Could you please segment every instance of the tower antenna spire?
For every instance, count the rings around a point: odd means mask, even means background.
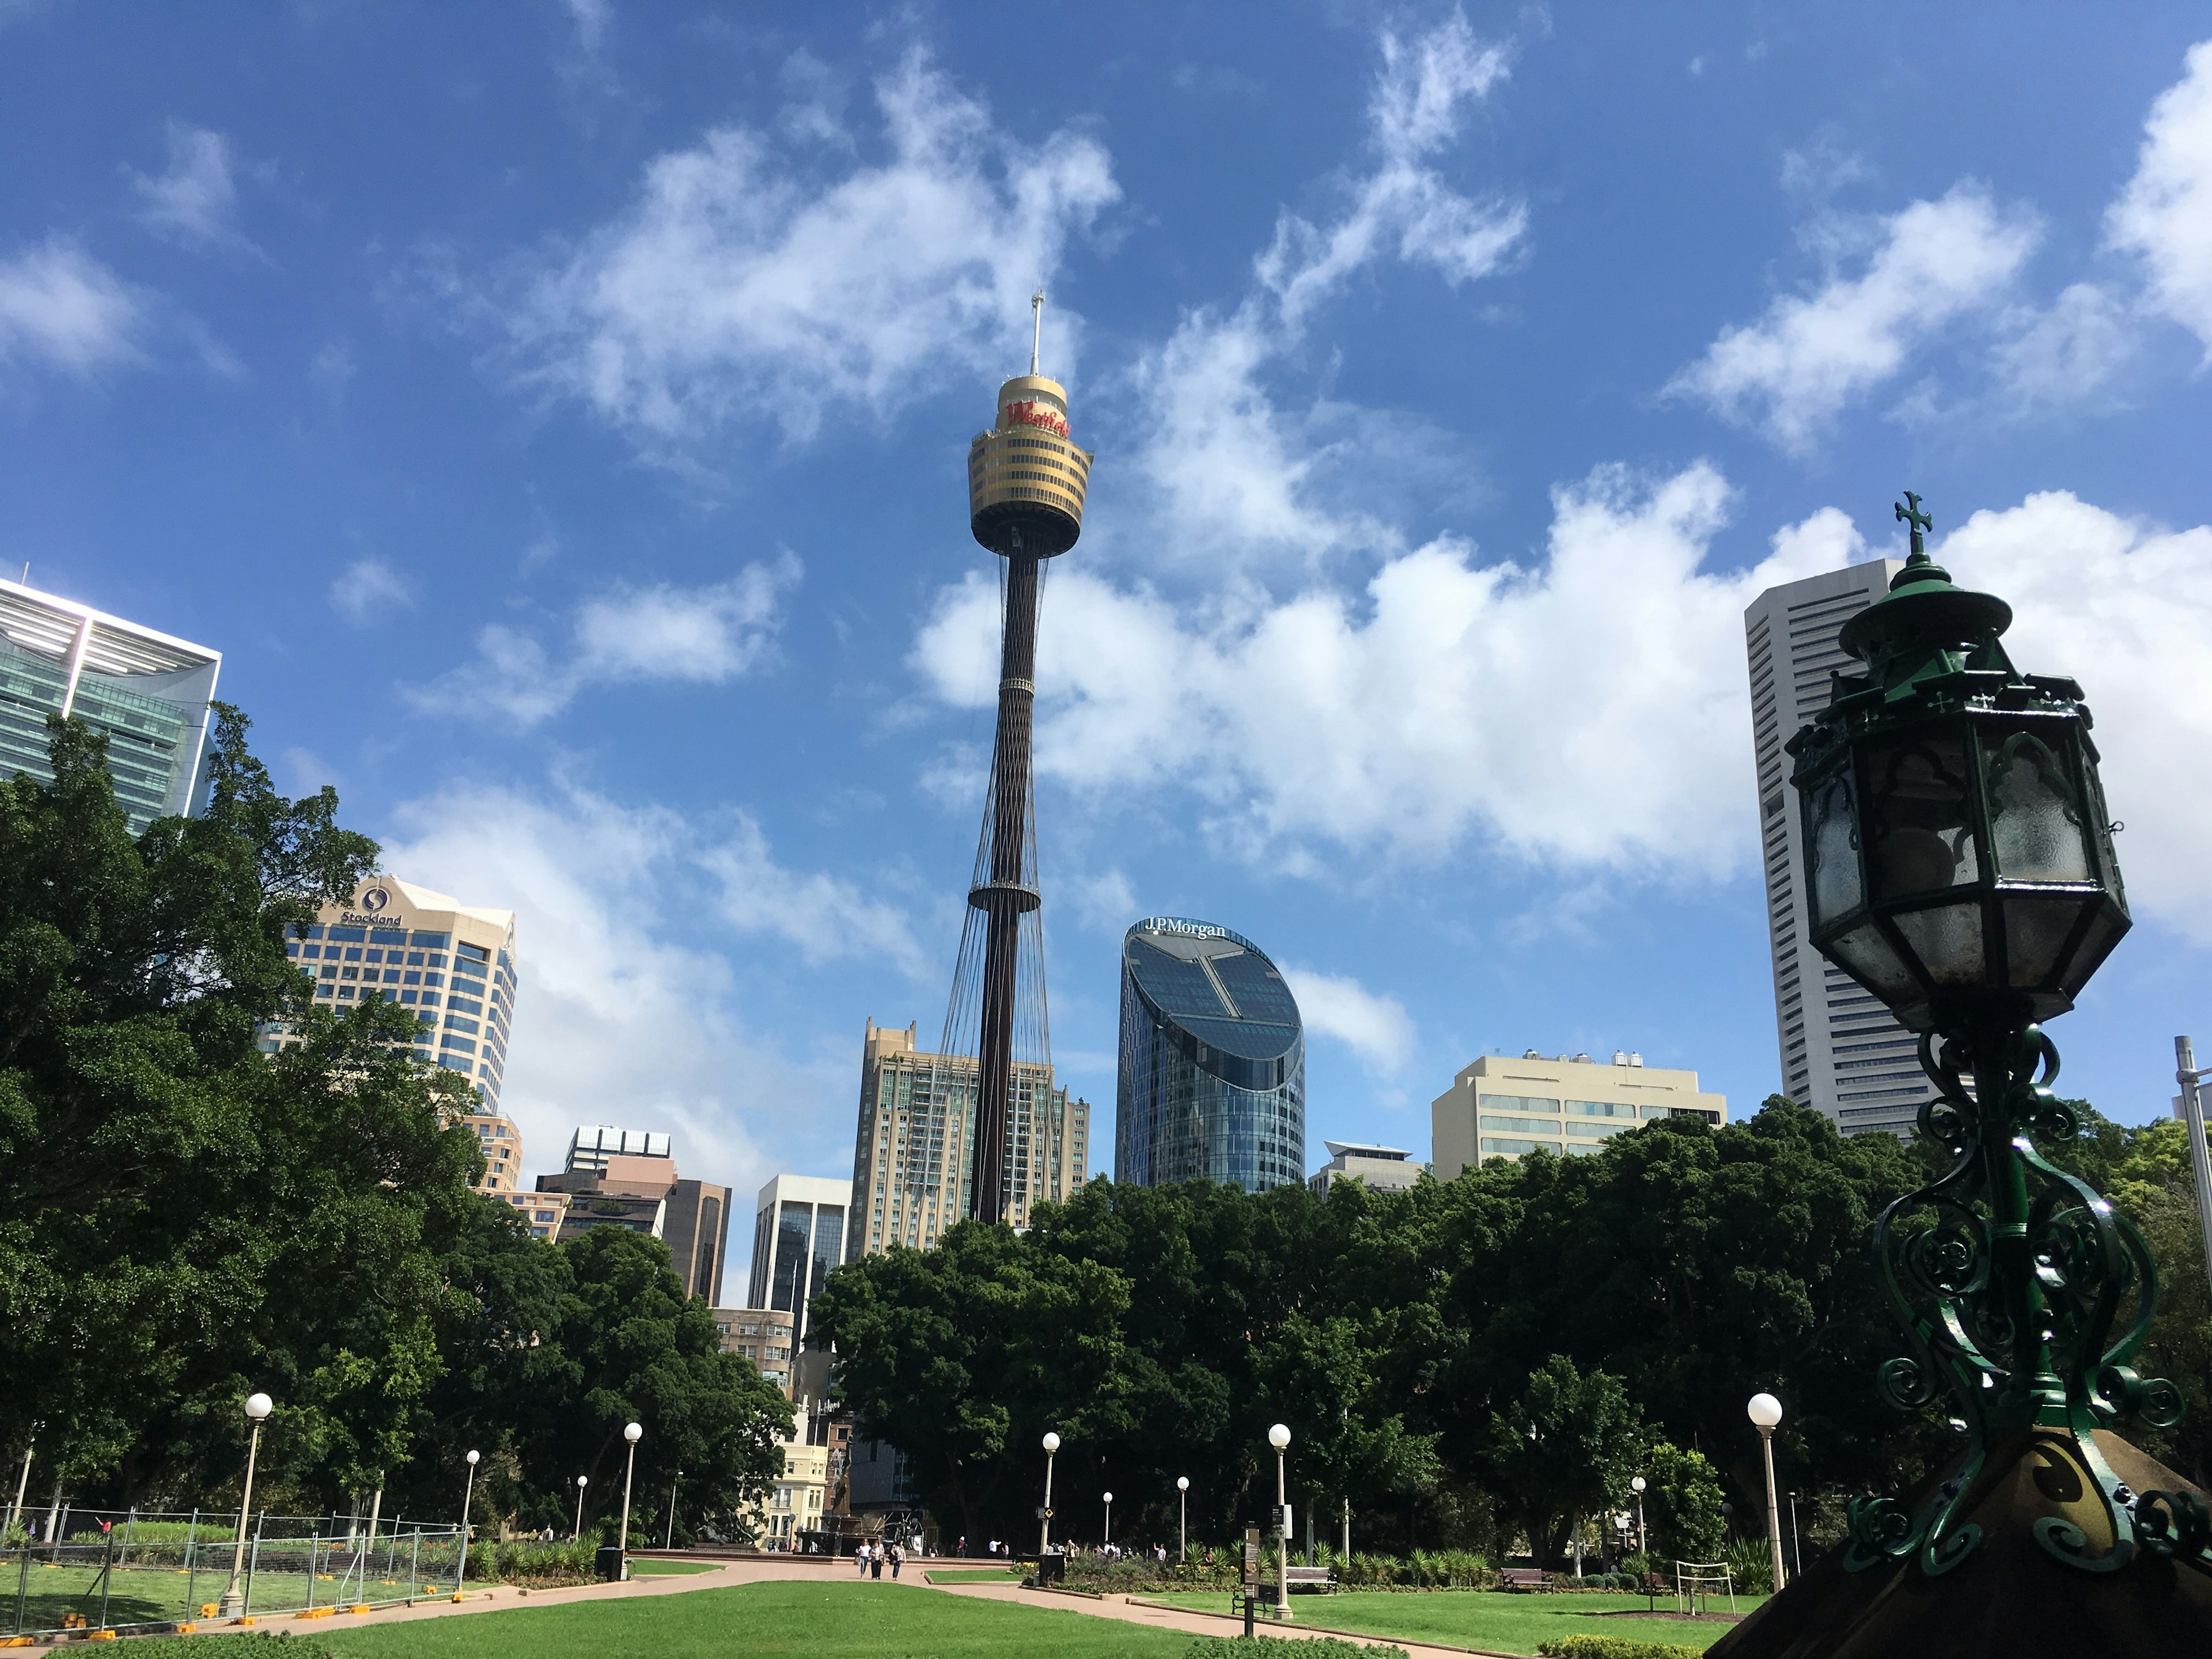
[[[1046,295],[1041,285],[1032,295],[1033,320],[1033,346],[1030,374],[1033,378],[1040,374],[1042,310]]]

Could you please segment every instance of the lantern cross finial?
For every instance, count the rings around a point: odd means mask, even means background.
[[[1910,526],[1910,552],[1915,557],[1924,556],[1923,532],[1932,531],[1932,518],[1921,510],[1922,497],[1910,490],[1903,492],[1905,501],[1894,505],[1895,519]]]

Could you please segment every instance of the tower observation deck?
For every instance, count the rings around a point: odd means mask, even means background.
[[[1073,548],[1080,533],[1092,456],[1071,441],[1066,388],[1038,371],[1043,294],[1033,295],[1033,348],[1030,374],[1008,379],[999,390],[995,424],[972,440],[968,465],[971,531],[979,544],[1000,556],[1002,580],[1001,671],[990,780],[942,1053],[977,1054],[979,1067],[969,1214],[980,1219],[1003,1220],[1007,1212],[1006,1168],[1013,1128],[1008,1112],[1017,1062],[1050,1062],[1035,833],[1032,748],[1036,629],[1047,561]]]

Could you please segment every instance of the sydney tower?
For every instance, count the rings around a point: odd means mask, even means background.
[[[1036,631],[1046,562],[1073,546],[1079,535],[1092,455],[1070,441],[1065,387],[1038,372],[1043,295],[1033,295],[1033,348],[1030,374],[1006,380],[999,391],[994,426],[974,438],[967,459],[971,530],[975,540],[1000,558],[1003,591],[1001,668],[989,786],[947,1025],[945,1053],[960,1053],[975,1030],[979,1070],[969,1215],[994,1222],[1007,1217],[1010,1115],[1017,1062],[1049,1062],[1035,830],[1032,740]]]

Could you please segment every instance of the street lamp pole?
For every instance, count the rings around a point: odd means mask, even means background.
[[[1042,1443],[1048,1458],[1041,1522],[1040,1558],[1048,1552],[1050,1523],[1053,1516],[1052,1492],[1054,1458],[1061,1443],[1057,1432],[1048,1431],[1042,1438]]]
[[[575,1479],[578,1493],[575,1528],[571,1541],[580,1541],[581,1516],[586,1489],[588,1484],[588,1476],[580,1474]]]
[[[27,1485],[27,1480],[35,1448],[35,1425],[33,1438],[27,1446],[17,1486],[9,1515],[9,1525],[11,1529],[21,1516],[24,1504]]]
[[[467,1565],[466,1554],[470,1537],[474,1475],[480,1459],[480,1452],[472,1449],[466,1453],[467,1476],[465,1486],[465,1498],[461,1518],[459,1543],[459,1565],[457,1571],[455,1593],[457,1600],[465,1583]]]
[[[1103,1492],[1104,1513],[1104,1534],[1102,1542],[1102,1547],[1110,1546],[1110,1534],[1111,1504],[1113,1501],[1113,1494],[1109,1491]]]
[[[1277,1551],[1278,1559],[1277,1589],[1277,1614],[1279,1620],[1287,1620],[1290,1615],[1287,1592],[1287,1553],[1291,1530],[1287,1514],[1286,1478],[1286,1450],[1292,1436],[1286,1425],[1278,1423],[1269,1429],[1267,1439],[1278,1455]]]
[[[1766,1512],[1774,1592],[1778,1594],[1784,1586],[1785,1577],[1771,1440],[1772,1433],[1783,1418],[1782,1403],[1771,1394],[1762,1392],[1753,1395],[1747,1405],[1748,1417],[1761,1436],[1765,1465]]]
[[[258,1392],[247,1397],[243,1408],[252,1425],[248,1461],[242,1492],[229,1582],[218,1603],[219,1616],[228,1619],[242,1616],[244,1604],[240,1582],[243,1568],[246,1524],[258,1455],[258,1438],[262,1425],[274,1407],[270,1395]]]
[[[1648,1538],[1644,1520],[1644,1495],[1647,1489],[1647,1482],[1644,1477],[1638,1475],[1632,1479],[1631,1486],[1637,1503],[1637,1522],[1638,1541],[1638,1553],[1648,1557]]]
[[[678,1492],[683,1471],[678,1468],[672,1483],[666,1534],[664,1542],[664,1550],[672,1548],[672,1531],[675,1515]]]
[[[1190,1483],[1188,1476],[1180,1476],[1177,1480],[1179,1510],[1179,1564],[1188,1564],[1187,1496]]]
[[[628,1553],[628,1531],[630,1514],[635,1449],[643,1431],[641,1423],[632,1421],[624,1427],[623,1434],[628,1444],[620,1543],[623,1553],[622,1575],[624,1581],[629,1578]]]
[[[2202,1232],[2206,1244],[2208,1273],[2212,1273],[2212,1149],[2208,1149],[2207,1133],[2199,1085],[2210,1073],[2195,1068],[2192,1040],[2186,1036],[2175,1038],[2178,1073],[2186,1128],[2189,1136]]]

